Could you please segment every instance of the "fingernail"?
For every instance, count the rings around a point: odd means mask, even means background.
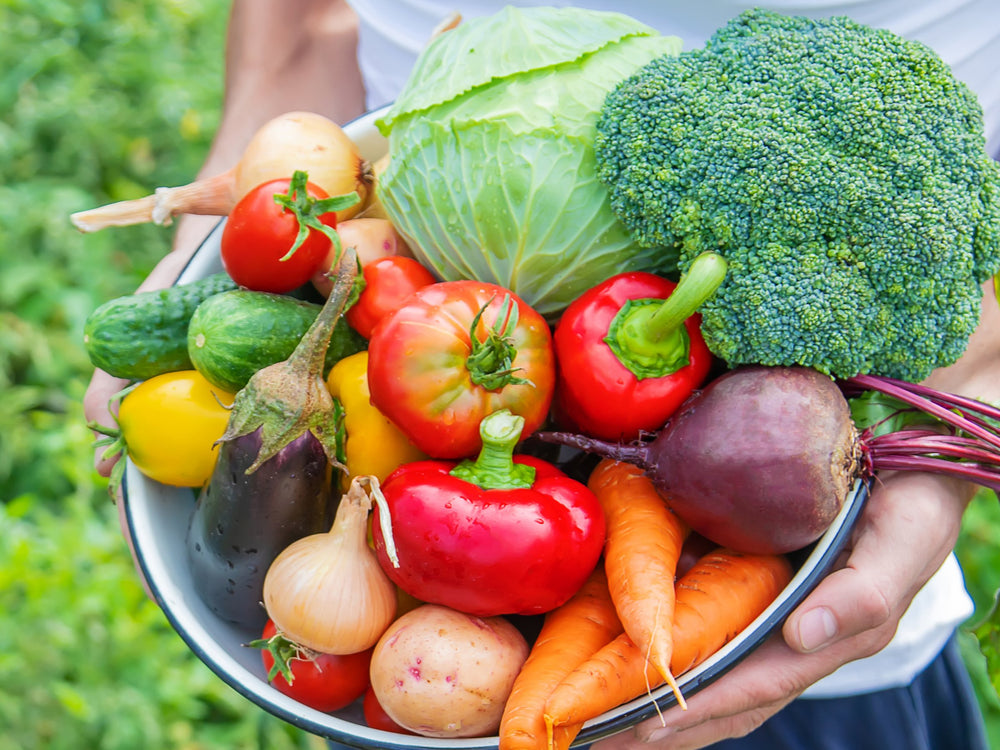
[[[642,741],[646,744],[653,744],[666,739],[675,732],[671,727],[660,727],[650,732]]]
[[[817,607],[804,614],[799,623],[798,634],[802,651],[809,652],[818,650],[829,644],[838,635],[838,624],[831,610],[826,607]]]

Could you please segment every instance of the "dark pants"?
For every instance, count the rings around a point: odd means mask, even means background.
[[[747,737],[722,741],[709,747],[714,750],[989,750],[981,715],[967,670],[960,655],[957,640],[953,637],[936,660],[908,686],[853,697],[826,699],[801,699],[793,702]]]

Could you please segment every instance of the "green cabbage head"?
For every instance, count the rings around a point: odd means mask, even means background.
[[[390,162],[380,177],[378,192],[386,213],[411,246],[417,258],[444,279],[474,279],[496,283],[513,291],[551,320],[584,290],[624,270],[674,270],[675,255],[661,248],[642,248],[635,244],[611,210],[607,190],[597,179],[593,145],[599,111],[609,90],[657,56],[679,54],[681,42],[619,13],[545,7],[518,9],[509,6],[495,15],[467,20],[430,43],[419,58],[399,98],[376,124],[389,141]]]

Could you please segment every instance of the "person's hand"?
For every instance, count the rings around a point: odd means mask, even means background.
[[[716,682],[687,699],[687,711],[675,707],[620,734],[595,743],[594,750],[628,750],[650,747],[677,750],[693,750],[724,739],[746,735],[816,682],[849,661],[872,655],[890,642],[901,617],[916,593],[940,566],[956,543],[963,512],[973,492],[969,485],[926,474],[894,474],[878,480],[858,522],[841,567],[826,577],[787,619],[782,630]]]
[[[107,427],[114,427],[116,423],[112,410],[111,401],[113,397],[128,385],[128,381],[114,377],[101,370],[95,370],[83,399],[84,414],[88,423],[94,423]],[[192,254],[192,250],[175,250],[166,255],[136,290],[143,291],[166,288],[174,282]],[[98,448],[95,455],[95,467],[101,476],[108,477],[117,459],[113,457],[103,458],[104,448]],[[219,217],[196,217],[200,219],[210,219],[213,226]]]
[[[96,368],[83,398],[84,415],[88,423],[113,428],[117,423],[114,414],[113,399],[130,381],[117,378]],[[189,259],[192,251],[174,250],[164,257],[139,287],[137,292],[165,288],[173,283]],[[100,476],[109,477],[120,456],[116,455],[105,456],[106,447],[100,446],[95,449],[94,465]],[[135,563],[136,559],[134,547],[125,516],[125,505],[122,501],[120,489],[116,489],[116,502],[121,529]],[[151,596],[150,590],[136,561],[136,570],[147,594]],[[196,217],[200,219],[210,219],[213,226],[219,217]],[[200,226],[191,228],[199,231],[205,227]],[[95,431],[95,438],[101,437]]]

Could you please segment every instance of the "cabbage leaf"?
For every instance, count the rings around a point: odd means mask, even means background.
[[[638,247],[610,208],[607,190],[597,179],[593,146],[599,111],[609,90],[658,55],[679,54],[681,43],[618,13],[549,8],[506,9],[492,17],[470,20],[438,38],[421,57],[401,97],[378,124],[389,139],[390,162],[380,177],[379,195],[387,214],[422,262],[443,279],[473,278],[506,286],[548,318],[555,319],[577,295],[615,273],[628,270],[673,271],[677,254],[669,249]]]

